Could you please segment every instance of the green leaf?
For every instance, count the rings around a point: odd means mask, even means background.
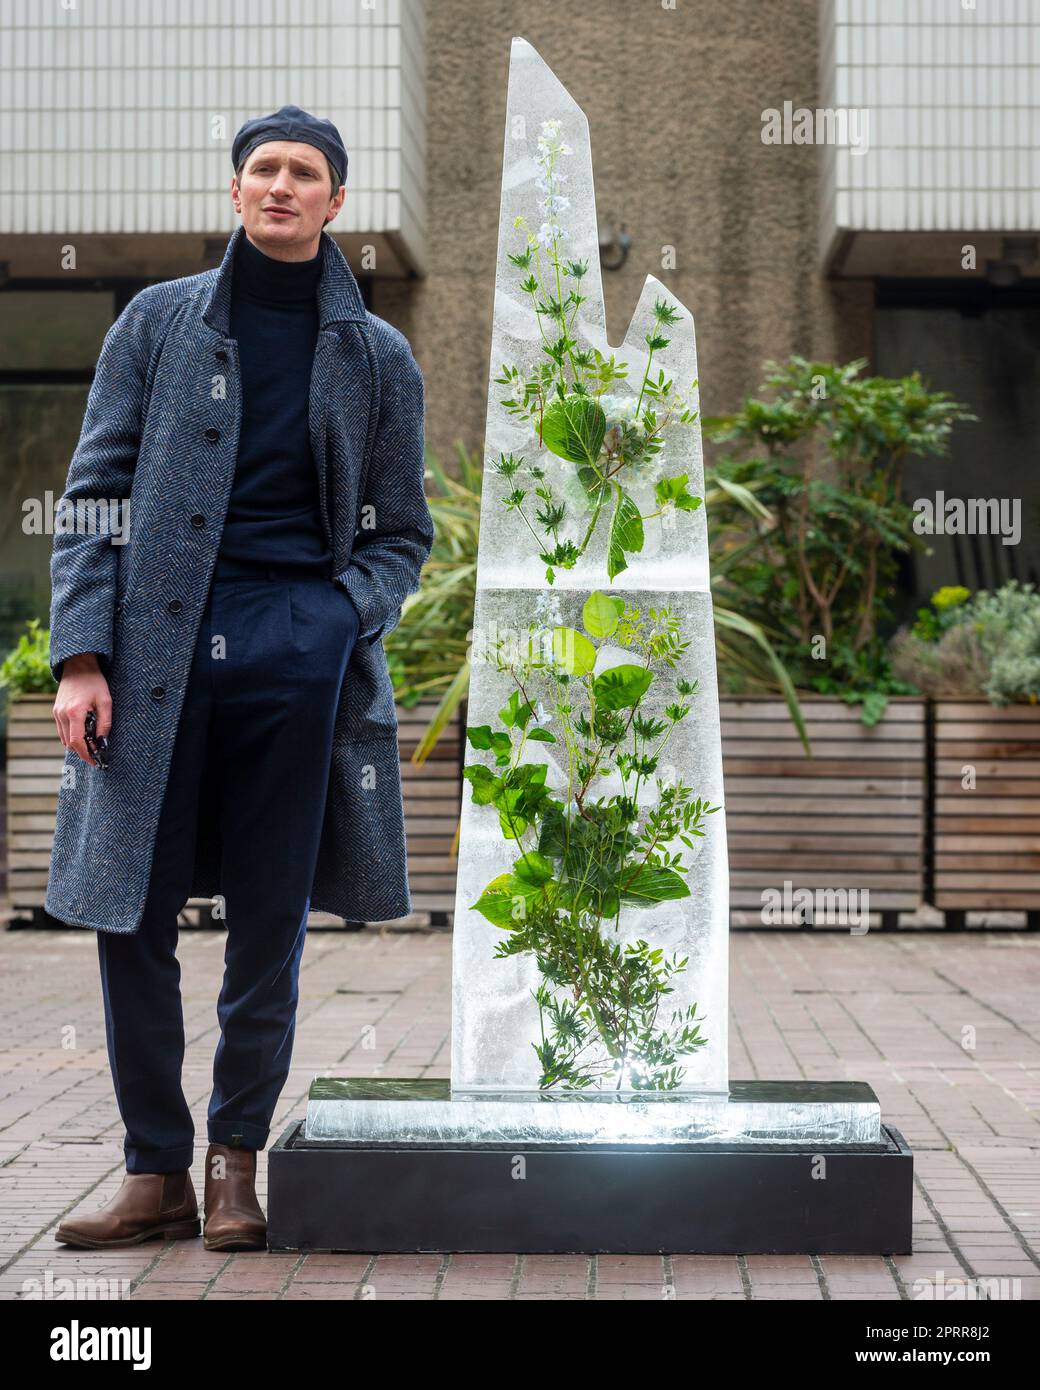
[[[608,540],[608,575],[612,579],[628,566],[623,552],[637,552],[643,549],[644,535],[641,515],[632,499],[619,486],[615,508],[612,516]]]
[[[536,850],[531,850],[526,852],[525,856],[516,860],[513,866],[516,878],[528,884],[539,885],[543,884],[552,878],[554,873],[553,865],[547,858]]]
[[[591,465],[597,461],[605,434],[606,424],[604,412],[598,402],[587,396],[571,396],[553,402],[545,411],[542,420],[542,440],[545,446],[557,456],[573,463]]]
[[[509,735],[501,731],[493,732],[489,724],[481,726],[468,726],[467,733],[471,745],[476,749],[484,750],[489,749],[495,752],[497,765],[504,765],[508,763],[512,747]]]
[[[499,799],[495,804],[499,807],[499,824],[503,839],[519,841],[528,829],[528,819],[510,804],[508,810],[503,808]],[[508,798],[511,803],[518,798],[514,796]]]
[[[536,726],[527,735],[528,740],[533,741],[541,741],[553,743],[557,741],[556,736],[549,730],[541,726]]]
[[[583,625],[591,637],[602,639],[609,637],[615,631],[624,609],[624,600],[619,597],[606,595],[598,591],[594,591],[585,602],[582,612]]]
[[[463,769],[463,777],[470,781],[472,786],[472,799],[474,805],[488,805],[493,803],[495,797],[501,789],[501,780],[497,777],[487,768],[480,764],[471,764]]]
[[[496,926],[514,930],[522,923],[528,904],[545,893],[541,886],[522,881],[509,872],[499,875],[486,886],[478,900],[469,906],[477,910]],[[523,909],[517,912],[522,901]]]
[[[625,664],[610,668],[594,680],[593,693],[599,708],[613,710],[634,706],[643,696],[653,680],[653,673],[647,668],[632,664]]]
[[[584,489],[590,506],[594,506],[605,502],[610,489],[610,482],[590,466],[586,465],[578,469],[578,478]]]
[[[622,891],[621,898],[623,902],[639,906],[648,906],[664,901],[690,896],[690,890],[683,878],[673,870],[659,866],[644,864]]]
[[[548,794],[544,784],[547,768],[545,764],[521,764],[504,775],[502,782],[493,803],[498,810],[500,827],[504,838],[508,840],[518,840],[527,830],[529,823]]]
[[[882,719],[888,704],[888,695],[882,691],[866,691],[862,697],[863,709],[861,715],[862,723],[867,726],[875,725]]]
[[[517,727],[522,729],[526,724],[534,710],[534,706],[529,700],[520,705],[520,692],[514,689],[511,693],[506,705],[498,711],[499,716],[503,723],[509,727]]]
[[[690,511],[695,510],[701,506],[703,499],[690,494],[687,488],[688,474],[684,474],[661,479],[655,484],[655,494],[659,505],[669,501],[673,502],[678,509]]]
[[[552,644],[554,660],[571,676],[580,677],[592,670],[596,659],[596,649],[588,639],[574,628],[566,627],[553,628]]]

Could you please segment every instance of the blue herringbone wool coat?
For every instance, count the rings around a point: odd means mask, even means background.
[[[156,831],[193,651],[220,542],[235,469],[241,413],[241,381],[236,341],[229,336],[230,286],[239,226],[218,268],[145,288],[131,300],[105,337],[61,507],[125,498],[125,544],[113,537],[121,527],[60,529],[57,515],[51,569],[50,659],[56,681],[67,656],[96,651],[113,696],[110,766],[102,771],[66,751],[45,907],[68,924],[125,934],[138,930],[147,893]],[[354,600],[362,624],[345,676],[335,724],[330,780],[310,907],[354,920],[394,919],[411,913],[394,694],[380,637],[396,625],[432,546],[433,526],[424,493],[424,392],[422,375],[404,335],[367,310],[350,267],[330,235],[322,233],[318,331],[310,389],[309,422],[325,534],[334,557],[335,576]],[[220,839],[211,802],[203,800],[191,897],[219,894]]]

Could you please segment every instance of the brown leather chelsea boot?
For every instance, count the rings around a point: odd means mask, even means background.
[[[203,1240],[207,1250],[254,1250],[267,1248],[267,1221],[256,1197],[255,1186],[257,1150],[241,1146],[232,1146],[211,1142],[207,1150],[205,1166],[204,1215]]]
[[[154,1239],[183,1239],[199,1236],[200,1230],[196,1196],[188,1170],[162,1174],[125,1174],[121,1187],[108,1204],[95,1212],[69,1217],[62,1221],[55,1234],[56,1241],[72,1246],[90,1249],[118,1248]]]

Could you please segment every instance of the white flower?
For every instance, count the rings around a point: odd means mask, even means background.
[[[550,177],[540,176],[536,181],[536,186],[540,191],[552,193],[556,186],[569,181],[569,175],[554,171]]]
[[[541,127],[543,134],[547,136],[554,136],[559,134],[562,130],[562,121],[557,118],[543,120]]]
[[[606,418],[606,428],[609,429],[623,422],[631,423],[638,428],[642,428],[642,423],[635,420],[635,413],[637,402],[637,397],[623,397],[613,394],[607,393],[597,398]]]
[[[546,712],[543,702],[539,699],[535,710],[529,720],[529,727],[544,726],[551,722],[552,716]]]
[[[544,200],[539,202],[539,206],[549,217],[563,211],[570,207],[570,199],[563,195],[552,193],[549,197]]]
[[[558,624],[561,620],[560,607],[560,598],[558,593],[543,590],[538,593],[536,600],[536,612],[539,617]]]
[[[564,240],[569,238],[569,234],[556,223],[544,222],[537,233],[537,240],[544,246],[548,247],[553,240]]]

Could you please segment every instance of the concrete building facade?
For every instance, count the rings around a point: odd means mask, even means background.
[[[704,414],[726,413],[758,386],[766,359],[867,357],[876,371],[925,370],[935,386],[951,388],[985,415],[945,474],[968,486],[981,449],[1007,485],[1035,500],[1026,447],[1035,425],[1040,265],[1036,260],[1040,11],[1027,0],[826,0],[731,0],[619,0],[566,7],[543,0],[100,0],[39,6],[30,0],[0,0],[0,171],[0,299],[5,325],[0,361],[0,470],[8,495],[0,620],[46,610],[49,539],[24,535],[20,499],[61,489],[102,334],[131,294],[146,283],[215,265],[236,221],[228,194],[231,139],[242,120],[291,100],[337,122],[350,154],[346,205],[333,227],[372,308],[407,333],[427,379],[427,444],[449,462],[457,442],[480,449],[490,336],[506,79],[511,36],[522,33],[565,82],[590,119],[610,337],[619,343],[647,272],[662,278],[696,314]],[[836,139],[795,139],[796,112],[868,112],[868,149]],[[949,552],[920,583],[965,572],[966,583],[996,578],[995,562]],[[782,138],[767,138],[778,115]]]

